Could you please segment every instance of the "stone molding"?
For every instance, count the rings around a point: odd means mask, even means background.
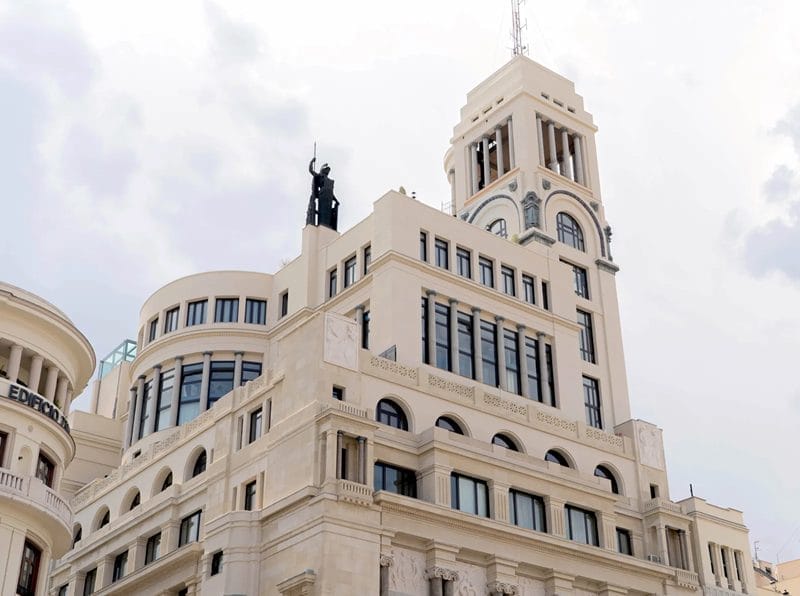
[[[446,581],[457,581],[459,577],[458,572],[439,566],[435,566],[433,567],[429,567],[425,572],[425,579],[431,579],[440,578]]]
[[[520,592],[518,586],[510,583],[502,582],[498,581],[494,581],[487,584],[487,588],[490,594],[503,594],[516,595]]]
[[[394,564],[394,557],[390,555],[381,555],[379,561],[380,567],[392,567]]]

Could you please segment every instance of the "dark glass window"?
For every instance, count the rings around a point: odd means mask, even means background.
[[[367,245],[363,250],[363,275],[368,275],[369,269],[371,262],[371,246]]]
[[[434,243],[435,253],[435,262],[436,266],[446,269],[449,269],[449,250],[447,241],[437,238],[436,238]]]
[[[170,425],[170,418],[171,400],[175,383],[175,370],[164,371],[160,376],[159,393],[157,403],[156,412],[155,431],[165,430]]]
[[[70,585],[66,584],[59,587],[58,592],[57,591],[58,596],[67,596],[69,586]]]
[[[527,229],[534,226],[538,227],[539,223],[539,205],[534,201],[529,201],[524,207],[524,218],[525,228]]]
[[[522,281],[523,293],[525,302],[531,304],[535,304],[535,296],[534,281],[533,277],[522,274]]]
[[[344,266],[344,287],[346,288],[355,283],[356,279],[356,272],[357,260],[355,256],[353,256],[345,261]]]
[[[595,468],[594,472],[594,476],[595,476],[609,480],[611,485],[611,489],[614,494],[619,494],[619,490],[618,483],[614,474],[605,466],[600,465]]]
[[[564,467],[570,467],[569,463],[565,456],[559,452],[554,450],[549,450],[544,457],[545,461],[556,463]]]
[[[164,333],[168,333],[176,330],[178,326],[179,307],[174,307],[165,313],[164,329]]]
[[[499,386],[499,379],[497,363],[497,355],[496,324],[487,321],[481,320],[480,338],[481,344],[482,370],[482,377],[483,383],[494,386]]]
[[[487,230],[494,234],[499,236],[503,238],[507,238],[507,227],[506,220],[502,219],[497,219],[487,226]]]
[[[518,394],[521,394],[520,373],[520,366],[518,348],[518,336],[517,332],[503,328],[503,335],[506,371],[505,370],[507,391]]]
[[[588,277],[587,270],[576,265],[572,265],[574,282],[574,290],[577,295],[586,299],[589,299]]]
[[[525,339],[525,355],[527,363],[527,374],[528,392],[529,398],[543,403],[543,397],[541,385],[541,376],[538,345],[538,340],[527,337]]]
[[[716,575],[716,566],[715,559],[713,551],[713,547],[711,543],[708,543],[708,552],[710,561],[710,565],[712,574]]]
[[[568,505],[564,507],[565,522],[567,533],[567,537],[571,540],[585,544],[597,546],[599,545],[596,516],[594,512],[584,510],[573,506]]]
[[[74,533],[73,538],[72,547],[74,548],[77,543],[82,540],[82,526],[78,525],[77,528]]]
[[[246,299],[245,318],[245,323],[251,324],[266,325],[266,320],[267,304],[266,300],[251,299]]]
[[[112,583],[116,582],[123,578],[126,572],[127,563],[128,559],[128,551],[126,550],[115,557],[113,566],[112,575]]]
[[[515,272],[513,268],[503,265],[501,268],[501,275],[503,286],[503,292],[507,294],[512,296],[516,296],[515,277]]]
[[[378,402],[376,409],[376,417],[378,422],[404,431],[408,431],[408,423],[407,418],[401,407],[391,400],[387,399],[383,399]]]
[[[183,519],[180,525],[179,542],[178,546],[180,547],[190,543],[197,542],[199,538],[201,511],[198,511]]]
[[[263,423],[263,413],[261,408],[258,409],[250,413],[249,422],[248,443],[252,443],[260,437],[262,433]]]
[[[288,314],[289,306],[289,295],[287,290],[280,295],[281,303],[280,316],[283,317]]]
[[[436,421],[435,426],[449,431],[458,434],[462,435],[464,434],[460,426],[456,421],[449,417],[445,416],[440,416]]]
[[[207,455],[204,449],[197,457],[194,464],[192,472],[191,479],[198,476],[206,471],[207,463]]]
[[[630,531],[625,529],[620,528],[616,528],[616,532],[618,548],[618,552],[622,554],[629,555],[633,556],[632,540]]]
[[[41,550],[31,542],[26,540],[24,543],[16,593],[21,596],[35,596],[37,589],[40,561],[41,561]]]
[[[47,486],[51,488],[53,487],[53,481],[54,477],[55,465],[52,460],[40,451],[38,457],[36,471],[36,477],[40,480]]]
[[[486,257],[479,257],[479,262],[480,284],[493,288],[494,288],[494,272],[493,270],[494,264],[492,260]]]
[[[99,523],[98,528],[99,529],[103,528],[104,527],[110,523],[110,510],[106,509]]]
[[[489,517],[488,497],[488,487],[485,481],[480,480],[454,473],[451,476],[451,507],[461,511],[485,517]]]
[[[509,515],[511,523],[518,526],[529,529],[546,532],[546,520],[544,500],[541,497],[512,489],[509,492]]]
[[[144,565],[146,565],[151,563],[158,559],[160,555],[161,534],[160,532],[153,535],[148,538],[146,544]]]
[[[430,364],[430,358],[427,337],[427,311],[428,299],[423,297],[421,300],[421,349],[422,361],[427,364]]]
[[[546,310],[550,310],[549,284],[548,282],[542,280],[542,307]]]
[[[242,363],[242,373],[241,386],[248,382],[260,376],[262,369],[262,364],[258,362],[248,362],[246,361]]]
[[[97,568],[93,568],[87,572],[84,578],[83,596],[89,596],[95,592],[96,577],[97,573]]]
[[[152,383],[152,379],[144,383],[143,399],[141,405],[140,426],[138,432],[138,436],[140,439],[144,437],[148,434],[148,423],[150,415],[151,403],[153,398]]]
[[[567,213],[562,212],[557,214],[556,222],[557,224],[557,236],[559,241],[581,251],[585,251],[583,231],[577,221]]]
[[[129,511],[131,511],[135,508],[140,505],[141,501],[141,494],[137,491],[132,499],[129,507]]]
[[[171,486],[173,482],[173,476],[172,472],[169,472],[162,483],[161,489],[161,493],[162,492]]]
[[[361,324],[361,347],[364,349],[369,349],[370,318],[370,310],[364,310],[363,312]]]
[[[451,370],[450,345],[450,306],[437,303],[434,305],[435,317],[435,367],[445,370]]]
[[[5,456],[6,446],[8,442],[8,437],[7,433],[0,432],[0,467],[5,467]]]
[[[216,361],[211,362],[209,382],[208,403],[209,409],[219,399],[234,389],[234,383],[235,361]]]
[[[503,447],[512,451],[520,451],[515,442],[515,441],[508,436],[502,433],[498,433],[493,436],[492,440],[492,444],[494,444]]]
[[[251,511],[253,510],[255,505],[256,489],[256,481],[252,481],[245,485],[244,494],[244,510]]]
[[[580,327],[579,338],[579,345],[581,358],[585,361],[592,363],[596,362],[593,331],[592,316],[590,313],[579,310],[577,312],[577,321]]]
[[[230,323],[230,322],[234,323],[238,321],[239,298],[217,298],[215,304],[215,322]]]
[[[206,322],[207,300],[202,300],[188,303],[187,308],[187,314],[186,327],[190,326],[203,324]]]
[[[592,378],[583,376],[583,387],[586,418],[587,425],[601,429],[603,428],[602,423],[601,408],[598,381]]]
[[[336,268],[329,270],[328,281],[328,297],[333,298],[337,293],[338,274]]]
[[[198,416],[200,412],[200,394],[201,390],[203,363],[197,363],[182,366],[178,416],[178,425],[182,425]]]
[[[210,574],[212,576],[218,575],[222,569],[223,559],[223,551],[218,551],[212,554]]]
[[[553,363],[553,355],[552,346],[548,344],[545,344],[545,353],[546,365],[548,373],[548,384],[550,399],[550,405],[557,408],[557,403],[555,391]]]
[[[457,246],[456,252],[457,264],[457,272],[460,276],[471,279],[471,252],[468,250]]]
[[[419,254],[422,261],[427,261],[427,233],[422,231],[421,231],[419,236],[420,240],[420,250]]]
[[[158,324],[158,318],[154,318],[156,319],[151,320],[149,329],[148,338],[148,342],[152,341],[156,338],[157,334]]]
[[[457,316],[458,318],[458,344],[459,374],[468,378],[474,378],[474,357],[473,334],[473,321],[470,314],[459,312]]]
[[[412,470],[405,469],[380,462],[376,462],[374,468],[374,490],[378,491],[383,490],[388,492],[410,497],[417,498],[416,473]]]
[[[337,386],[333,386],[332,389],[332,397],[337,400],[340,401],[344,401],[344,388]]]

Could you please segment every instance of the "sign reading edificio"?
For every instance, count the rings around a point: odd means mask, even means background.
[[[9,386],[8,395],[0,395],[0,396],[12,400],[36,410],[45,416],[51,419],[61,426],[69,433],[70,429],[66,418],[56,405],[37,394],[21,386],[12,383]]]

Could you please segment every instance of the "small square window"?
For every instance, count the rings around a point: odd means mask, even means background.
[[[334,385],[332,388],[332,395],[333,399],[335,399],[339,401],[344,401],[344,388],[337,386]]]

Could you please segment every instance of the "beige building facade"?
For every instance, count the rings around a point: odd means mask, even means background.
[[[93,386],[91,412],[71,415],[78,454],[63,478],[70,505],[72,547],[51,566],[49,594],[280,595],[379,594],[383,596],[474,595],[751,594],[756,588],[742,513],[694,499],[671,501],[660,428],[631,418],[609,228],[600,191],[593,122],[571,82],[520,55],[469,92],[444,161],[452,192],[449,208],[440,212],[395,191],[378,198],[370,215],[346,232],[312,222],[302,230],[302,254],[274,274],[230,271],[202,273],[174,281],[154,293],[140,309],[134,358],[119,358]]]

